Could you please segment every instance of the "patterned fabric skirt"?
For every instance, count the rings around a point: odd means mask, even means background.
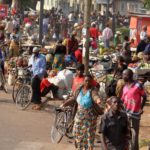
[[[57,71],[60,71],[64,69],[64,55],[62,54],[56,54],[54,57],[53,65],[53,69]]]
[[[96,130],[97,118],[92,111],[92,109],[78,109],[75,117],[75,121],[73,131],[73,133],[76,144],[78,150],[81,150],[85,148],[85,149],[92,148],[94,146],[94,142]]]

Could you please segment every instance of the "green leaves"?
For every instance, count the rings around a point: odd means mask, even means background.
[[[31,7],[34,5],[33,1],[29,0],[20,0],[20,5],[21,3],[22,8]]]
[[[150,0],[144,0],[144,4],[145,8],[146,8],[150,10]]]
[[[15,0],[18,5],[19,8],[23,9],[28,7],[35,8],[36,4],[36,0]]]

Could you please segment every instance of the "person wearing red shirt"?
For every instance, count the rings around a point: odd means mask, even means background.
[[[74,33],[70,36],[72,37],[68,39],[70,40],[68,40],[66,48],[67,48],[67,55],[71,55],[71,59],[77,66],[77,61],[75,56],[75,52],[78,48],[78,40],[76,38],[76,33]]]
[[[143,113],[143,109],[145,105],[147,99],[145,91],[143,86],[140,82],[136,81],[134,81],[133,76],[133,71],[129,69],[127,69],[123,71],[123,78],[125,83],[125,87],[124,85],[122,95],[121,99],[122,99],[125,110],[129,117],[130,121],[132,125],[132,129],[134,132],[134,134],[132,136],[132,142],[131,149],[134,150],[139,150],[139,134],[140,124],[141,114]]]
[[[77,62],[81,64],[82,62],[82,47],[80,47],[75,51],[75,55]]]
[[[93,50],[97,50],[98,47],[96,39],[93,37],[91,42],[91,46]]]
[[[91,28],[89,30],[91,39],[92,38],[98,39],[99,33],[98,28],[97,30],[96,25],[97,24],[93,23]]]
[[[31,23],[30,18],[29,20],[28,16],[25,17],[23,22],[25,23],[23,24],[30,23]]]
[[[78,87],[82,85],[84,81],[84,74],[83,76],[84,70],[84,65],[82,64],[80,64],[77,66],[76,75],[73,80],[72,88],[72,92],[74,93]]]
[[[44,78],[42,80],[40,84],[40,87],[41,97],[45,97],[51,90],[53,94],[54,96],[56,92],[57,92],[58,88],[58,87],[48,81],[47,76],[49,75],[46,74]]]
[[[83,84],[85,76],[83,75],[84,71],[84,64],[80,64],[77,66],[76,75],[73,80],[72,91],[73,93]],[[94,80],[92,80],[92,87],[94,87],[99,88],[99,84]]]

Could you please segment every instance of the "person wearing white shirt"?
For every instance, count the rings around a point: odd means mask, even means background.
[[[10,37],[10,35],[13,31],[14,26],[12,22],[8,17],[7,20],[7,21],[5,29],[6,33],[8,37],[9,39]]]
[[[147,38],[147,26],[143,26],[142,30],[140,34],[140,40],[146,40]]]
[[[108,24],[107,24],[105,29],[104,29],[102,33],[104,45],[105,48],[109,48],[109,44],[110,40],[113,36],[113,33],[111,29],[110,29]]]

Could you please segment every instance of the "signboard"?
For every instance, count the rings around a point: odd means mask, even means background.
[[[113,0],[96,0],[96,3],[99,4],[107,4],[109,2],[111,4]]]
[[[8,14],[8,5],[4,4],[0,4],[0,18],[3,18],[7,16]]]

